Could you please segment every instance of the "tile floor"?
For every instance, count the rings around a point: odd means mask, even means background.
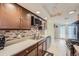
[[[66,56],[67,47],[66,44],[65,40],[61,39],[57,39],[53,41],[49,49],[47,50],[50,52],[54,54],[54,56]]]

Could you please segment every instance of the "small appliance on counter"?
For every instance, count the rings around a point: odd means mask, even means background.
[[[0,50],[4,48],[5,44],[5,36],[4,35],[0,35]]]

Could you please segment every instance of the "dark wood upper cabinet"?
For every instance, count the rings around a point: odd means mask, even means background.
[[[42,20],[41,22],[42,19],[36,15],[32,13],[32,12],[17,4],[13,3],[0,3],[0,29],[31,29],[32,26],[34,26],[38,25],[38,29],[42,29],[41,24],[42,26]],[[41,20],[40,21],[40,19],[41,19]]]
[[[4,3],[6,4],[0,4],[0,29],[30,29],[31,27],[31,16],[29,12],[20,6],[16,4],[8,4]]]

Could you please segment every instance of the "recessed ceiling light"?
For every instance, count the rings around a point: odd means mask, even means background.
[[[37,11],[36,13],[39,14],[41,12]]]
[[[70,10],[69,14],[74,14],[75,12],[75,10],[71,11]]]

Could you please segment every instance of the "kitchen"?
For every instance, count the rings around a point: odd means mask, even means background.
[[[44,19],[40,17],[28,10],[23,7],[19,6],[21,5],[15,4],[0,4],[0,9],[1,7],[0,12],[0,21],[1,19],[0,24],[0,28],[1,26],[0,33],[1,39],[5,39],[0,42],[1,46],[0,44],[0,49],[4,49],[0,51],[1,54],[0,55],[16,55],[14,54],[18,55],[22,55],[20,56],[25,55],[34,55],[32,54],[36,55],[42,55],[46,52],[42,50],[46,49],[45,50],[47,49],[47,45],[45,44],[47,44],[47,40],[44,36],[44,31],[46,28],[46,20],[44,20]],[[35,51],[32,53],[33,49]],[[42,52],[40,53],[38,54],[38,52]],[[47,38],[50,39],[50,37]],[[5,47],[4,45],[5,43]],[[40,51],[37,51],[38,50]]]
[[[66,43],[66,46],[65,46],[66,48],[65,49],[66,50],[63,55],[65,54],[65,56],[75,56],[75,55],[79,55],[79,52],[77,51],[77,47],[78,47],[78,41],[77,40],[68,40],[68,39],[73,39],[72,37],[71,38],[69,38],[70,36],[68,37],[67,36],[64,38],[63,39],[65,39],[65,43],[62,40],[60,37],[59,31],[57,31],[57,28],[59,30],[58,27],[61,27],[59,26],[59,22],[61,24],[61,23],[67,23],[65,25],[67,24],[68,25],[68,24],[76,24],[78,26],[78,21],[77,20],[74,20],[72,21],[72,20],[68,20],[69,19],[68,16],[72,19],[73,18],[73,19],[76,19],[75,17],[77,17],[77,19],[79,19],[79,16],[78,13],[79,13],[79,11],[76,11],[79,10],[79,9],[76,10],[73,9],[78,8],[78,6],[79,4],[71,4],[71,5],[68,4],[67,6],[66,4],[59,4],[57,5],[57,4],[53,4],[54,6],[53,8],[55,8],[55,10],[52,10],[56,12],[55,14],[51,14],[51,12],[48,11],[49,7],[51,10],[50,11],[52,11],[51,6],[52,4],[46,4],[45,6],[44,4],[35,4],[34,5],[29,3],[28,5],[27,3],[0,3],[0,56],[55,56],[56,54],[55,53],[57,53],[57,54],[59,56],[59,55],[62,55],[62,54],[59,53],[58,50],[60,50],[60,49],[57,50],[58,47],[55,46],[56,48],[53,48],[53,44],[55,44],[55,42],[56,42],[56,45],[59,40],[60,43],[59,44],[61,44],[61,45],[59,45],[60,46]],[[65,15],[60,12],[59,12],[60,10],[64,10],[63,12],[65,13],[64,11],[67,11],[64,9],[64,6],[65,6],[69,8],[68,6],[70,6],[70,7],[74,7],[74,8],[70,8],[70,9],[72,9],[72,10],[68,10],[68,11],[72,11],[73,10],[73,12],[69,14],[74,14],[74,12],[76,12],[76,15],[75,16],[70,16],[65,14]],[[39,11],[35,11],[37,9],[37,10],[42,9],[42,7],[43,7],[49,15],[50,17],[45,17],[46,16],[45,11],[42,11],[44,13],[45,16],[42,15],[40,16],[40,12]],[[76,39],[76,38],[78,39],[78,33],[77,34],[75,34],[74,39]],[[65,20],[63,21],[63,19],[62,19],[63,17],[61,18],[62,15],[66,16]],[[56,8],[57,9],[57,6],[59,5],[59,8],[61,9],[57,12]],[[53,17],[54,20],[52,22],[50,17]],[[69,47],[70,49],[69,49],[69,52],[68,49],[66,49],[67,48]],[[79,29],[77,29],[75,28],[75,30],[79,30]],[[41,5],[43,5],[42,7],[40,7]],[[62,20],[58,20],[58,19],[62,19]],[[69,32],[65,34],[67,35]],[[64,36],[64,34],[61,37]],[[75,43],[72,43],[72,41]],[[39,8],[37,8],[39,6]],[[35,11],[35,13],[33,11]],[[75,37],[77,35],[77,37]],[[63,42],[63,44],[61,44]],[[52,50],[54,50],[53,52]],[[31,11],[30,8],[31,8]],[[65,30],[67,31],[66,29]],[[34,7],[34,6],[36,6]],[[35,8],[36,7],[36,9]],[[68,22],[70,22],[68,23]],[[63,32],[65,32],[63,31]],[[72,31],[72,32],[74,32]],[[72,35],[70,34],[70,35]],[[70,45],[70,44],[72,44]],[[67,47],[67,46],[69,46]],[[56,6],[55,5],[56,5]],[[47,8],[48,8],[48,9]],[[32,10],[33,9],[33,10]],[[34,10],[35,9],[35,10]],[[56,10],[56,11],[55,10]],[[47,11],[48,11],[48,12]],[[42,17],[41,16],[42,16]],[[68,28],[67,28],[68,29]],[[76,31],[77,32],[77,31]],[[61,33],[62,34],[62,33]],[[59,36],[58,36],[59,35]],[[61,40],[61,41],[60,40]],[[57,42],[56,41],[57,41]],[[77,41],[77,42],[76,42]],[[69,45],[68,44],[69,44]],[[58,46],[58,45],[57,45]],[[62,47],[63,48],[63,47]],[[71,48],[70,48],[71,47]],[[61,49],[62,50],[62,49]],[[63,52],[62,53],[63,53]],[[59,55],[58,54],[59,54]]]

